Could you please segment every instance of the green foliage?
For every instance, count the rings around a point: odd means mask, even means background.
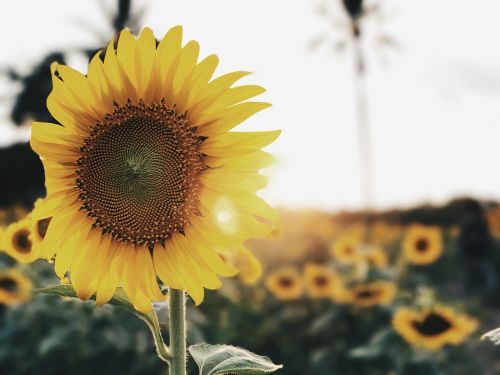
[[[148,313],[143,313],[136,310],[121,287],[118,287],[108,304],[131,313],[146,323],[152,334],[157,350],[158,355],[164,362],[168,361],[169,357],[168,350],[164,343],[159,322],[156,313],[152,311]],[[48,287],[36,289],[32,292],[35,294],[46,294],[69,298],[77,298],[75,291],[71,285],[56,285]]]
[[[96,307],[94,302],[85,302],[75,299],[64,299],[60,297],[42,295],[34,297],[32,301],[25,304],[9,307],[0,305],[0,373],[14,375],[46,374],[51,375],[100,375],[119,374],[124,375],[165,374],[165,364],[158,360],[153,341],[144,323],[125,310],[108,306]],[[45,262],[37,262],[25,270],[39,286],[57,282],[50,265]]]

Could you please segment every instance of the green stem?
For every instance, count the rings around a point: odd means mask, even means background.
[[[151,317],[152,323],[145,319],[143,319],[146,323],[152,332],[157,352],[158,357],[165,362],[169,362],[172,359],[169,349],[164,342],[161,333],[159,324],[158,319],[155,312]]]
[[[171,358],[169,375],[186,375],[186,343],[185,320],[185,296],[184,291],[170,288],[169,291],[169,297],[170,331],[169,329],[170,337],[170,350]]]

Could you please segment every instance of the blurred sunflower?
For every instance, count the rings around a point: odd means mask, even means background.
[[[377,221],[370,227],[370,239],[372,243],[383,245],[397,240],[401,234],[401,226],[393,224],[389,224],[383,221]]]
[[[6,244],[5,243],[6,229],[4,226],[0,226],[0,253],[5,251]]]
[[[338,262],[346,264],[351,264],[359,262],[363,259],[360,253],[358,248],[360,243],[356,237],[350,236],[342,236],[335,241],[330,247],[330,253]]]
[[[38,258],[37,253],[33,250],[32,229],[31,221],[29,217],[11,224],[7,228],[3,240],[3,244],[0,248],[6,252],[12,258],[21,263],[28,263],[32,262]]]
[[[385,252],[383,248],[376,246],[370,246],[368,248],[363,255],[365,260],[368,264],[370,267],[382,268],[388,265],[388,259],[386,251]]]
[[[343,282],[341,276],[328,267],[312,263],[305,264],[304,273],[304,282],[309,295],[313,298],[320,299],[331,299],[335,301],[342,299],[343,287]]]
[[[419,265],[424,265],[432,263],[438,259],[441,255],[443,250],[442,237],[440,228],[432,226],[412,225],[406,232],[403,241],[403,250],[405,258],[411,263]]]
[[[500,237],[500,208],[496,207],[487,211],[487,220],[489,228],[494,237]]]
[[[477,329],[478,324],[476,320],[466,315],[460,314],[447,307],[439,306],[435,306],[430,308],[412,309],[403,307],[397,310],[393,318],[393,327],[408,343],[416,347],[421,347],[430,350],[438,350],[447,344],[452,344],[456,345],[461,343],[472,333]]]
[[[9,269],[4,271],[0,272],[0,304],[10,305],[27,301],[31,298],[32,281],[15,269]]]
[[[232,129],[257,112],[269,107],[268,103],[244,101],[263,92],[263,88],[252,85],[233,87],[234,83],[249,73],[236,71],[211,80],[218,63],[217,55],[211,55],[198,63],[199,44],[193,40],[182,46],[182,27],[173,27],[158,44],[150,28],[145,28],[137,40],[126,29],[121,32],[116,41],[111,41],[105,52],[98,52],[90,62],[87,77],[66,66],[55,63],[51,66],[53,89],[47,100],[48,111],[63,125],[35,122],[32,126],[31,146],[41,157],[45,170],[47,197],[33,213],[33,220],[52,218],[44,238],[43,255],[47,258],[55,257],[55,270],[60,278],[69,270],[73,287],[80,298],[86,299],[95,293],[97,303],[107,303],[120,283],[138,311],[152,310],[151,300],[164,300],[157,283],[157,274],[168,287],[186,290],[198,305],[203,301],[204,288],[215,289],[222,286],[218,276],[234,276],[238,271],[220,258],[218,251],[238,248],[247,238],[269,236],[278,218],[277,213],[255,194],[268,182],[258,171],[272,162],[272,157],[260,149],[276,139],[280,131],[256,132],[231,132]]]
[[[249,285],[254,284],[259,280],[262,274],[262,265],[252,252],[244,247],[240,247],[237,251],[232,253],[227,256],[223,255],[222,258],[227,260],[228,263],[238,269],[238,276],[242,282]]]
[[[365,239],[367,235],[367,226],[362,223],[356,223],[351,225],[347,228],[345,232],[348,236],[352,237],[358,241],[359,242],[363,242]]]
[[[373,307],[373,306],[390,304],[394,299],[396,295],[397,289],[396,285],[392,282],[386,281],[377,281],[373,282],[355,285],[350,291],[351,297],[351,303],[356,306],[364,308]]]
[[[266,286],[271,293],[277,298],[281,300],[295,300],[303,296],[304,288],[303,281],[301,276],[297,270],[291,267],[283,267],[269,274],[266,279]]]

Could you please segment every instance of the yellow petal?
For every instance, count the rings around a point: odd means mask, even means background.
[[[139,286],[143,293],[151,299],[158,300],[163,300],[164,297],[160,290],[156,280],[155,272],[151,255],[147,247],[143,246],[135,249],[137,252],[137,260],[138,274],[143,276],[138,278],[138,282]]]
[[[270,144],[278,137],[281,132],[279,129],[274,131],[248,132],[233,132],[225,133],[215,137],[207,139],[202,145],[202,151],[207,154],[213,156],[239,155],[255,151]]]
[[[134,101],[138,99],[138,83],[139,79],[138,74],[138,60],[137,41],[127,29],[123,29],[120,33],[118,40],[117,51],[117,56],[119,64],[123,69],[123,76],[127,77],[132,84],[131,88],[133,92],[129,92],[130,99]]]
[[[151,78],[156,51],[156,42],[152,30],[146,26],[141,33],[137,41],[138,55],[140,59],[140,66],[136,66],[137,71],[136,73],[138,78],[139,92],[140,97],[145,98],[145,93],[149,91],[150,81]]]
[[[199,46],[198,42],[194,41],[189,41],[186,45],[181,51],[178,57],[179,61],[173,77],[173,89],[176,96],[181,90],[183,83],[188,80],[194,69],[196,65],[199,53]]]
[[[217,55],[214,54],[207,57],[198,64],[194,69],[191,79],[190,85],[184,85],[183,91],[180,94],[181,97],[186,97],[186,103],[184,103],[185,108],[191,112],[191,108],[193,104],[197,101],[201,92],[205,88],[212,77],[219,63],[219,59]],[[195,123],[197,119],[193,117],[192,119]]]
[[[116,289],[118,285],[119,279],[118,281],[117,263],[114,259],[110,264],[108,272],[104,276],[104,278],[100,281],[96,291],[96,304],[102,304],[107,303],[113,296]]]
[[[216,111],[215,113],[209,112],[199,117],[198,122],[200,125],[199,133],[210,137],[219,134],[226,132],[237,126],[255,114],[271,106],[271,104],[263,102],[244,102],[230,107],[223,110]]]
[[[171,65],[176,58],[181,49],[182,39],[182,26],[177,26],[170,29],[159,44],[157,50],[157,54],[160,61],[159,68],[160,66],[160,77],[162,81],[164,81],[171,67]]]

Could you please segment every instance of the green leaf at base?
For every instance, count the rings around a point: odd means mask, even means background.
[[[156,314],[154,310],[148,313],[143,313],[136,310],[120,286],[116,290],[114,295],[111,300],[107,302],[107,304],[129,311],[144,321],[150,330],[153,336],[157,350],[157,353],[160,359],[167,362],[170,358],[170,354],[162,338],[159,322]],[[70,285],[56,285],[48,287],[36,289],[32,290],[34,294],[45,294],[73,298],[78,298],[72,286]]]
[[[199,375],[219,375],[224,374],[253,375],[268,374],[282,368],[282,365],[275,365],[269,358],[257,355],[247,350],[241,348],[224,345],[197,344],[189,347],[189,351],[199,367],[200,370]]]
[[[481,340],[487,340],[491,341],[495,345],[500,345],[500,328],[497,328],[493,330],[486,333],[481,336]]]

